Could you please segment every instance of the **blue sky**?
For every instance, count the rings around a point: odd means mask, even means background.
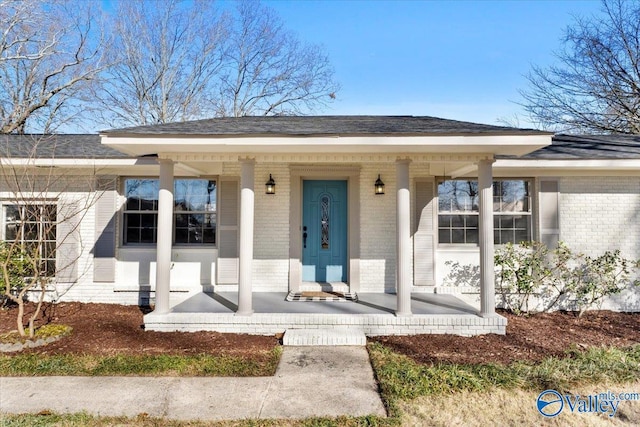
[[[573,21],[573,16],[585,16],[600,13],[599,1],[303,1],[273,0],[264,2],[277,11],[289,29],[295,32],[302,40],[323,45],[336,69],[336,76],[342,87],[335,105],[325,114],[394,114],[427,115],[492,124],[502,117],[512,118],[514,114],[523,115],[521,107],[515,103],[521,99],[518,90],[528,86],[524,76],[533,64],[544,65],[553,63],[552,52],[560,48],[563,30]],[[521,116],[520,126],[528,126],[526,118]]]

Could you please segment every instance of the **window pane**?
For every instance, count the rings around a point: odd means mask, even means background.
[[[140,227],[141,222],[140,221],[140,214],[125,214],[124,216],[125,228],[128,227]]]
[[[45,233],[45,240],[50,241],[55,241],[56,239],[56,228],[55,224],[49,224],[44,231]]]
[[[529,228],[529,222],[530,216],[519,216],[515,218],[515,227],[521,229],[525,229]]]
[[[175,233],[175,243],[188,243],[188,229],[186,228],[176,228]]]
[[[479,234],[478,229],[467,229],[466,232],[466,242],[464,243],[476,243],[476,245],[479,241]]]
[[[187,214],[176,214],[175,217],[175,227],[178,228],[184,228],[188,227],[188,223],[189,215]]]
[[[438,185],[438,201],[439,211],[443,212],[478,211],[478,189],[476,181],[449,180],[442,182]]]
[[[124,231],[126,232],[125,239],[125,243],[140,243],[140,234],[139,236],[140,229],[138,228],[128,228]]]
[[[438,233],[439,239],[439,243],[451,243],[450,230],[448,229],[439,229]]]
[[[175,205],[178,210],[197,211],[210,211],[215,210],[216,195],[215,197],[216,184],[215,181],[196,179],[181,179],[175,181],[174,185],[175,191]]]
[[[25,224],[24,225],[24,240],[34,241],[38,240],[38,224],[36,223],[27,223]]]
[[[55,222],[57,219],[57,206],[55,205],[47,205],[43,206],[43,221],[48,222]]]
[[[516,230],[515,233],[515,243],[527,242],[531,240],[530,234],[530,230],[526,229],[524,230]]]
[[[204,218],[204,214],[196,214],[190,215],[189,224],[189,243],[203,243],[203,238],[202,233]]]
[[[140,199],[136,197],[132,197],[127,199],[125,210],[140,210]]]
[[[500,233],[500,244],[513,243],[517,243],[519,242],[514,242],[513,230],[502,230]]]
[[[20,219],[20,214],[19,207],[15,205],[8,205],[6,206],[5,207],[5,220],[8,222],[19,221]]]
[[[513,228],[514,226],[514,219],[512,216],[504,215],[499,217],[500,223],[500,228]]]
[[[47,260],[46,263],[46,267],[45,265],[46,270],[45,275],[48,276],[52,276],[55,274],[56,268],[56,261],[54,260]]]
[[[151,228],[142,228],[140,231],[140,243],[154,243],[155,241],[154,237],[155,233],[154,232],[155,230]]]
[[[127,199],[126,208],[128,210],[157,210],[157,205],[159,190],[159,181],[156,179],[127,179],[125,182],[125,195]]]
[[[451,227],[451,216],[447,215],[439,215],[438,218],[438,226],[442,228],[443,227],[447,227],[447,228]]]
[[[467,228],[478,228],[479,215],[467,215],[466,218],[465,222]]]
[[[5,228],[5,240],[8,241],[14,241],[17,237],[17,224],[13,223],[15,224],[7,224]]]
[[[500,206],[499,210],[503,212],[518,212],[529,211],[529,205],[528,201],[529,197],[529,182],[522,180],[507,180],[503,181],[498,181],[494,182],[494,196],[500,203],[496,204]]]
[[[215,244],[215,228],[205,228],[203,234],[203,243],[208,244]]]
[[[216,213],[205,214],[205,226],[215,228],[216,225],[217,215]]]
[[[157,215],[151,214],[141,214],[139,215],[140,221],[140,226],[143,228],[151,228],[155,227],[155,223],[156,221]]]
[[[23,207],[24,211],[24,220],[30,222],[38,222],[42,217],[42,206],[40,205],[28,205],[30,206],[25,206]]]
[[[55,254],[56,244],[55,242],[46,242],[44,245],[44,250],[43,257],[48,258],[55,258]]]
[[[453,229],[451,232],[452,237],[451,238],[451,243],[465,243],[465,235],[464,230],[460,229]]]

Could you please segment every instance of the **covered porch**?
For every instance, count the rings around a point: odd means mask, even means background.
[[[111,131],[102,137],[105,144],[137,156],[155,153],[159,164],[159,186],[155,278],[155,310],[144,317],[147,330],[209,330],[261,334],[281,333],[288,329],[313,328],[355,328],[369,335],[431,333],[474,335],[485,333],[505,333],[506,320],[495,313],[493,201],[493,165],[496,155],[522,155],[550,143],[549,134],[417,117],[335,117],[245,118],[203,121],[177,127],[163,125]],[[169,298],[176,281],[183,278],[170,274],[176,262],[172,237],[172,224],[175,204],[174,179],[178,166],[198,177],[216,177],[218,185],[216,256],[211,283],[186,301],[176,303]],[[478,307],[471,307],[451,295],[436,294],[438,285],[435,276],[435,253],[438,248],[437,181],[444,177],[452,179],[465,176],[477,178],[478,253],[480,294]],[[314,289],[333,282],[359,297],[358,303],[286,302],[286,293]],[[310,253],[312,248],[318,251],[335,251],[326,262]],[[277,191],[265,192],[265,183],[277,184]],[[380,192],[376,187],[382,176],[387,186]],[[337,275],[313,274],[331,269]]]
[[[238,308],[239,296],[237,292],[221,292],[217,293],[200,293],[175,303],[169,313],[160,314],[153,312],[144,316],[145,329],[160,331],[188,331],[211,330],[222,332],[261,334],[278,334],[293,329],[314,329],[361,330],[368,336],[410,334],[454,334],[468,336],[490,333],[505,334],[507,322],[505,318],[496,314],[480,316],[476,309],[452,295],[429,293],[412,293],[409,302],[412,316],[396,316],[396,295],[384,293],[359,293],[357,301],[286,301],[287,292],[255,292],[252,296],[253,315],[249,316],[239,316],[235,314]]]

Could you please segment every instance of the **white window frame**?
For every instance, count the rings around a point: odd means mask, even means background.
[[[26,206],[50,206],[54,208],[56,212],[56,220],[53,224],[55,228],[55,233],[54,240],[44,240],[40,241],[40,237],[45,231],[43,228],[42,213],[40,213],[36,223],[38,230],[38,240],[39,246],[49,243],[53,243],[53,256],[41,259],[47,263],[51,262],[53,266],[52,274],[47,274],[46,277],[55,278],[56,272],[57,254],[58,244],[57,240],[58,222],[58,200],[54,199],[11,200],[9,199],[0,201],[0,240],[3,242],[11,242],[16,240],[7,240],[6,232],[6,228],[8,224],[6,212],[9,206],[18,206],[21,210]],[[28,242],[35,242],[32,240],[24,240],[24,228],[22,228],[23,234],[20,239],[21,246]],[[24,212],[20,212],[20,217],[22,218]],[[18,220],[22,223],[22,219]]]
[[[493,177],[494,188],[496,182],[505,181],[523,181],[528,183],[528,189],[529,193],[527,197],[528,210],[524,211],[502,211],[502,202],[498,199],[502,196],[494,196],[493,204],[494,232],[494,245],[499,246],[504,244],[496,242],[496,232],[500,232],[501,228],[495,226],[496,218],[503,216],[509,216],[522,215],[528,217],[528,231],[530,240],[534,240],[534,211],[533,207],[534,179],[523,177]],[[478,247],[480,243],[440,242],[440,216],[462,216],[477,217],[478,228],[475,229],[479,231],[479,211],[474,209],[457,212],[453,211],[440,212],[440,198],[439,185],[446,181],[477,181],[477,179],[463,179],[440,178],[436,180],[435,187],[436,211],[435,226],[437,246],[441,248],[454,247],[466,247],[464,248]],[[463,227],[456,227],[456,229],[465,230],[470,229],[464,225]],[[499,211],[495,209],[497,202],[500,207]],[[514,229],[510,229],[515,234]],[[453,230],[450,226],[448,229]]]
[[[214,181],[216,184],[215,194],[216,200],[216,209],[207,211],[175,211],[175,193],[174,196],[174,205],[172,215],[172,246],[194,248],[217,248],[219,239],[218,233],[219,229],[218,207],[220,180],[218,176],[201,176],[195,177],[182,176],[178,177],[174,177],[174,192],[175,190],[175,181],[182,180],[191,180]],[[126,184],[127,180],[151,180],[159,182],[158,176],[126,176],[121,178],[120,186],[120,192],[122,199],[120,219],[119,241],[121,247],[154,247],[157,243],[157,222],[158,210],[128,210],[127,205]],[[181,214],[214,214],[216,218],[216,224],[214,237],[215,243],[175,243],[176,225],[176,216]],[[127,214],[149,214],[154,215],[155,219],[154,224],[154,242],[127,242],[126,237],[127,230],[125,222],[125,218]]]

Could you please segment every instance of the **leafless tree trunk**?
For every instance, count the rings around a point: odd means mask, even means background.
[[[92,8],[92,3],[67,0],[46,1],[42,0],[0,0],[0,133],[23,133],[31,127],[46,133],[82,114],[86,109],[84,103],[88,85],[93,84],[104,66],[102,58],[103,39],[100,33],[96,32],[97,14]]]
[[[25,337],[25,300],[35,295],[36,309],[26,320],[29,338],[34,336],[35,322],[39,315],[46,295],[56,290],[57,281],[76,281],[86,272],[78,271],[77,261],[86,250],[81,237],[80,225],[92,206],[96,203],[102,193],[97,189],[96,170],[75,172],[63,171],[54,167],[35,167],[33,163],[39,158],[38,150],[46,144],[45,151],[55,158],[56,136],[25,136],[22,143],[28,148],[28,156],[21,155],[19,161],[13,161],[8,140],[1,136],[0,167],[0,197],[3,201],[0,212],[4,229],[0,231],[0,283],[5,297],[18,305],[17,328],[19,334]]]
[[[222,51],[221,44],[225,29],[225,19],[217,13],[211,1],[198,1],[187,3],[176,0],[160,0],[154,1],[130,0],[119,3],[112,27],[115,34],[114,41],[109,47],[109,58],[114,65],[107,74],[107,81],[103,89],[97,93],[103,112],[102,116],[103,122],[113,127],[121,126],[154,124],[188,120],[213,115],[208,108],[212,81],[220,68]]]
[[[220,83],[216,111],[218,116],[295,115],[313,112],[317,109],[324,107],[334,99],[339,86],[334,80],[334,72],[328,57],[319,46],[304,44],[284,28],[282,21],[272,10],[256,1],[240,0],[237,5],[226,46],[224,60],[224,67]]]
[[[533,118],[548,128],[565,131],[575,131],[616,132],[634,134],[640,133],[640,3],[622,0],[603,0],[603,12],[601,16],[577,19],[566,31],[563,49],[556,54],[559,64],[548,68],[534,67],[528,77],[530,84],[529,90],[521,92],[524,98],[524,106]]]

